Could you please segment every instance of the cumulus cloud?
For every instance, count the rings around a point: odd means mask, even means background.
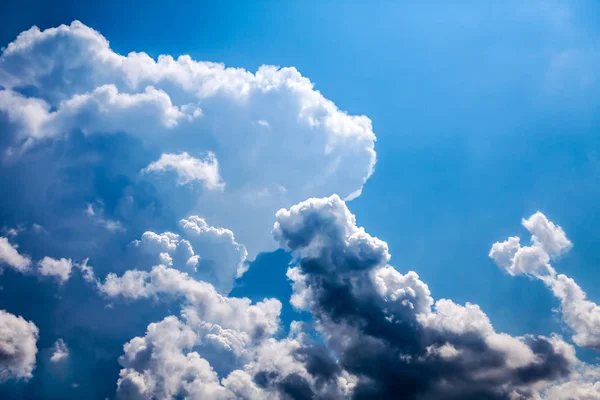
[[[68,280],[70,276],[73,267],[73,263],[71,259],[62,258],[60,259],[56,259],[46,256],[39,262],[38,267],[38,271],[40,275],[45,276],[49,276],[53,277],[58,280],[58,282],[62,284]]]
[[[374,147],[376,138],[369,117],[358,115],[348,115],[315,89],[313,83],[294,68],[263,66],[253,73],[240,68],[228,68],[221,64],[194,60],[188,56],[172,57],[166,54],[154,59],[144,53],[132,52],[125,56],[115,53],[103,35],[77,21],[42,31],[36,27],[22,33],[0,55],[0,108],[5,156],[12,155],[12,162],[17,163],[24,150],[62,141],[72,142],[71,132],[84,132],[87,142],[99,134],[122,134],[136,138],[153,157],[142,157],[140,152],[125,153],[114,165],[114,171],[126,172],[120,166],[126,161],[137,164],[136,174],[128,173],[128,179],[136,181],[153,178],[148,174],[138,175],[143,168],[156,172],[171,169],[177,173],[176,183],[183,184],[198,180],[209,190],[199,196],[190,187],[189,200],[176,202],[168,190],[156,192],[159,201],[170,206],[178,217],[203,212],[215,225],[228,227],[248,249],[251,259],[260,251],[274,249],[275,245],[269,233],[271,217],[278,208],[289,206],[310,196],[324,196],[336,192],[345,197],[358,194],[373,171],[376,158]],[[193,154],[209,154],[206,159],[196,158]],[[95,154],[80,158],[89,162]],[[48,160],[48,166],[63,160]],[[210,154],[218,154],[218,164]]]
[[[260,389],[249,379],[244,379],[240,388],[239,381],[246,376],[239,376],[241,371],[224,381],[222,386],[217,375],[209,363],[196,352],[191,350],[198,341],[198,336],[192,329],[174,317],[167,317],[162,322],[150,324],[145,337],[136,337],[124,345],[124,354],[119,361],[123,367],[117,385],[117,397],[123,399],[177,398],[200,399],[206,398],[215,399],[236,399],[235,392],[255,390],[256,396],[246,397],[259,399]],[[233,391],[226,387],[231,386]]]
[[[311,199],[277,213],[274,234],[279,243],[297,255],[297,264],[289,276],[293,279],[297,303],[302,305],[310,311],[329,348],[333,351],[342,369],[359,378],[353,393],[355,398],[395,398],[400,393],[409,398],[496,398],[527,397],[533,395],[541,382],[568,376],[576,360],[573,348],[557,336],[532,336],[514,337],[495,331],[488,318],[477,305],[469,304],[463,306],[446,299],[434,301],[426,284],[413,272],[402,274],[387,264],[390,258],[386,243],[365,233],[338,195],[322,199]]]
[[[150,271],[127,271],[123,276],[109,275],[100,288],[107,296],[137,299],[169,294],[185,299],[180,318],[173,316],[149,325],[145,336],[133,338],[125,344],[117,390],[118,397],[131,399],[174,398],[278,399],[283,398],[397,398],[400,393],[405,398],[490,399],[561,398],[592,398],[596,389],[594,368],[577,360],[574,348],[557,335],[544,336],[528,335],[516,337],[496,331],[485,313],[477,304],[460,305],[448,299],[434,300],[427,286],[413,270],[403,275],[388,264],[390,257],[386,243],[366,233],[338,196],[320,199],[311,199],[277,213],[273,233],[278,242],[297,257],[288,271],[294,290],[293,305],[310,311],[313,323],[292,322],[288,337],[276,338],[280,303],[275,299],[253,305],[247,300],[218,295],[211,285],[193,279],[183,272],[164,266],[156,266]],[[173,234],[153,238],[174,254],[179,245],[180,237]],[[192,254],[184,251],[182,260]]]
[[[117,397],[125,399],[178,398],[198,399],[209,398],[260,400],[264,399],[301,398],[308,393],[317,393],[318,398],[342,398],[349,395],[355,379],[347,373],[332,381],[318,380],[313,375],[315,369],[330,368],[336,369],[335,362],[312,346],[304,335],[294,331],[286,338],[280,339],[268,338],[264,340],[245,344],[245,352],[234,354],[242,360],[241,368],[227,370],[221,379],[205,356],[210,347],[219,347],[215,342],[210,343],[214,330],[201,329],[194,319],[185,321],[171,316],[157,323],[149,324],[145,337],[135,337],[124,345],[124,355],[120,358],[121,370],[118,382]],[[308,364],[306,360],[318,357],[329,365]],[[223,353],[212,356],[212,362],[217,361]],[[233,335],[244,333],[233,330]]]
[[[142,257],[139,262],[149,262],[149,265],[162,264],[176,268],[189,274],[195,278],[210,282],[222,293],[228,293],[231,289],[235,279],[240,277],[247,269],[247,251],[244,245],[237,242],[233,232],[228,229],[209,225],[206,220],[198,216],[190,216],[179,221],[180,234],[171,232],[156,233],[151,231],[144,232],[141,239],[133,242],[135,248],[139,249],[141,253],[151,256],[150,260]]]
[[[50,358],[51,363],[56,363],[63,362],[68,358],[70,353],[68,348],[66,344],[63,339],[59,338],[52,347],[52,354]]]
[[[7,265],[12,268],[18,271],[24,272],[30,269],[31,263],[31,259],[27,256],[23,255],[19,253],[16,246],[10,244],[10,243],[6,237],[0,237],[0,265]]]
[[[37,351],[37,342],[39,331],[36,325],[31,322],[0,309],[0,381],[5,381],[13,379],[30,379],[33,375]]]
[[[277,332],[281,305],[280,301],[276,299],[266,299],[255,304],[246,298],[222,297],[210,283],[195,280],[185,273],[162,265],[152,268],[151,272],[135,270],[126,271],[122,276],[110,273],[100,287],[101,292],[110,297],[119,297],[127,299],[138,299],[157,298],[157,296],[171,296],[182,299],[193,307],[194,312],[198,314],[200,318],[227,327],[233,327],[248,333],[252,337],[259,337]]]
[[[158,160],[153,162],[141,171],[144,172],[164,172],[170,170],[174,170],[178,177],[176,182],[180,185],[185,185],[195,181],[199,181],[209,190],[223,190],[225,185],[219,173],[219,164],[214,154],[210,151],[204,160],[192,157],[186,152],[179,154],[162,154]]]
[[[525,275],[542,280],[560,301],[561,305],[560,310],[563,319],[573,332],[573,340],[578,346],[590,347],[600,351],[600,306],[587,299],[587,295],[573,279],[562,274],[558,274],[550,262],[568,251],[572,245],[562,228],[548,220],[544,214],[537,212],[527,219],[522,219],[522,224],[531,234],[531,246],[521,246],[519,237],[511,237],[505,241],[494,243],[489,255],[498,265],[512,275]]]

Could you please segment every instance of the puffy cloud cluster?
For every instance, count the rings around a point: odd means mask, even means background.
[[[166,232],[159,234],[149,231],[144,232],[140,240],[134,241],[134,247],[151,258],[140,258],[137,263],[144,262],[148,265],[162,264],[173,267],[190,274],[195,278],[210,282],[222,293],[228,293],[231,289],[235,279],[240,277],[246,270],[248,266],[246,262],[247,252],[245,246],[237,242],[233,232],[228,229],[209,225],[206,220],[198,216],[190,216],[179,221],[179,227],[184,237],[176,233]]]
[[[277,331],[281,302],[276,299],[268,299],[252,305],[248,298],[236,298],[224,296],[218,293],[214,286],[206,282],[195,280],[186,273],[161,265],[152,268],[151,272],[135,270],[126,271],[121,277],[111,273],[99,287],[102,293],[109,297],[119,297],[127,299],[135,299],[156,298],[164,296],[170,296],[183,299],[187,304],[193,306],[193,311],[203,320],[242,330],[252,337],[260,337],[273,334]]]
[[[522,224],[531,234],[531,246],[521,246],[519,237],[511,237],[503,242],[498,242],[493,245],[489,255],[498,265],[512,275],[525,275],[542,280],[559,300],[561,305],[560,309],[564,322],[574,331],[573,340],[578,346],[590,347],[600,351],[600,306],[587,299],[587,295],[572,278],[562,274],[558,274],[550,262],[563,254],[570,249],[572,245],[562,228],[549,221],[543,213],[537,212],[527,219],[523,219]]]
[[[314,88],[312,82],[293,68],[262,66],[255,73],[210,62],[196,61],[185,55],[175,59],[167,54],[154,59],[144,53],[132,52],[125,56],[115,53],[100,33],[77,21],[42,31],[34,27],[20,34],[0,55],[0,128],[3,132],[3,157],[17,167],[40,149],[65,142],[77,148],[77,158],[66,160],[61,154],[43,161],[49,173],[57,169],[87,165],[98,161],[98,149],[86,145],[108,134],[125,135],[133,139],[120,146],[121,157],[111,160],[115,165],[105,166],[107,171],[116,171],[136,183],[144,182],[159,186],[155,203],[163,203],[176,218],[201,212],[213,223],[233,230],[254,257],[259,251],[273,249],[275,245],[269,233],[273,212],[311,196],[329,195],[334,192],[353,197],[359,195],[363,185],[373,172],[376,156],[374,149],[375,137],[369,117],[348,115]],[[197,181],[205,190],[200,194],[191,187],[186,201],[173,199],[172,192]],[[39,193],[49,189],[40,182]],[[83,137],[74,139],[77,133],[83,133]],[[141,194],[134,191],[136,200]]]
[[[229,335],[222,335],[217,343],[213,339],[218,331],[212,328],[208,330],[199,325],[197,320],[184,314],[185,322],[171,315],[160,322],[149,324],[145,337],[135,337],[124,345],[124,354],[119,360],[122,367],[117,385],[117,397],[124,399],[176,398],[197,399],[242,399],[257,400],[261,399],[302,398],[316,394],[318,398],[343,398],[351,395],[355,379],[347,373],[340,374],[337,379],[329,380],[317,377],[319,369],[324,374],[338,372],[334,361],[303,334],[292,329],[289,337],[278,340],[271,338],[245,344],[242,354],[230,348],[220,348],[220,344],[244,332],[228,329]],[[211,365],[228,353],[236,358],[241,367],[236,369],[226,369],[221,379]]]
[[[31,378],[35,365],[37,350],[37,342],[39,331],[36,325],[31,322],[0,309],[0,382],[6,381],[12,379],[27,379]]]
[[[211,285],[193,279],[184,273],[165,266],[154,267],[152,271],[128,271],[121,277],[109,276],[101,287],[107,295],[140,298],[170,293],[182,296],[186,303],[179,318],[172,316],[149,326],[145,336],[132,339],[124,347],[117,393],[123,398],[278,398],[411,398],[420,399],[533,398],[550,393],[576,393],[574,387],[585,391],[588,383],[573,373],[579,364],[573,348],[556,334],[549,337],[529,335],[518,337],[496,332],[485,313],[475,304],[459,305],[448,299],[434,301],[427,285],[413,271],[402,274],[387,264],[390,258],[386,243],[365,233],[339,196],[311,199],[277,213],[273,234],[281,245],[297,256],[288,273],[294,288],[293,305],[311,312],[312,324],[292,323],[288,337],[276,339],[279,307],[269,314],[263,310],[275,299],[251,305],[248,300],[219,296]],[[267,319],[244,319],[244,314],[269,315],[270,324],[258,323]]]
[[[329,349],[333,352],[340,368],[358,378],[354,393],[354,398],[456,398],[527,398],[534,395],[545,381],[567,377],[576,360],[573,348],[557,336],[535,336],[513,337],[495,331],[487,317],[477,305],[469,304],[462,306],[443,298],[434,303],[427,285],[413,272],[402,274],[387,264],[390,258],[386,243],[372,236],[356,225],[355,218],[337,195],[327,198],[309,200],[277,213],[274,234],[280,244],[297,255],[297,265],[287,274],[294,281],[295,297],[293,303],[309,310]]]
[[[37,269],[32,269],[32,261],[30,257],[19,253],[16,246],[10,243],[6,237],[0,237],[0,265],[7,265],[17,271],[23,273],[32,273],[36,274],[40,277],[54,277],[61,285],[70,279],[72,268],[75,266],[82,270],[86,279],[93,279],[93,270],[87,266],[87,259],[80,264],[74,262],[70,259],[64,258],[56,259],[46,256],[41,259],[37,264]]]

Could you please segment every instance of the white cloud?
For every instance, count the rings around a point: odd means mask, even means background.
[[[195,309],[201,319],[219,324],[225,328],[233,328],[247,332],[251,336],[273,335],[278,328],[281,305],[280,301],[275,299],[266,299],[255,304],[246,298],[225,297],[219,294],[211,284],[195,280],[186,273],[160,265],[152,268],[151,272],[134,270],[127,271],[120,277],[112,273],[107,276],[100,289],[107,297],[119,297],[131,299],[157,298],[157,296],[169,296],[182,298]]]
[[[202,260],[213,260],[216,265],[212,267],[211,276],[207,277],[209,281],[214,282],[218,288],[226,292],[230,290],[234,279],[242,276],[246,269],[246,262],[248,254],[246,247],[242,244],[237,242],[234,233],[230,229],[212,226],[207,223],[205,219],[198,216],[189,216],[188,218],[180,220],[179,224],[182,230],[190,241],[194,248],[195,252],[199,254]],[[198,268],[203,268],[202,261]]]
[[[25,142],[30,147],[41,137],[62,137],[71,130],[81,130],[88,134],[121,132],[134,135],[160,152],[156,167],[175,168],[180,183],[199,179],[209,187],[220,189],[225,178],[227,190],[212,190],[197,197],[192,207],[174,210],[176,215],[204,214],[210,217],[211,223],[231,229],[246,246],[252,259],[259,251],[275,249],[275,244],[269,234],[273,212],[311,196],[325,196],[337,192],[343,197],[356,196],[373,171],[376,158],[374,147],[376,138],[369,117],[345,113],[313,87],[313,83],[294,68],[263,66],[253,73],[240,68],[227,68],[221,64],[193,60],[188,56],[172,57],[165,54],[154,59],[143,53],[132,52],[125,56],[115,53],[101,34],[76,21],[69,25],[41,31],[35,27],[21,34],[0,56],[0,101],[0,110],[9,120],[7,139],[14,148]],[[193,154],[219,153],[218,175],[216,160],[192,160]],[[19,87],[35,87],[35,96],[27,97],[18,93]],[[166,203],[173,193],[158,193]]]
[[[31,259],[27,256],[21,255],[18,251],[16,246],[10,244],[10,243],[6,237],[0,237],[0,265],[7,265],[16,270],[22,272],[29,270],[31,263]]]
[[[49,360],[53,363],[57,363],[62,362],[68,359],[70,353],[68,348],[66,344],[63,339],[59,338],[52,347],[52,354]]]
[[[45,276],[51,276],[56,278],[61,284],[65,282],[69,279],[73,265],[71,259],[62,258],[60,259],[56,259],[46,256],[39,262],[38,267],[38,271],[40,275]]]
[[[124,354],[119,361],[122,367],[117,385],[117,397],[125,399],[175,398],[200,399],[230,399],[239,398],[235,394],[244,393],[244,398],[257,399],[269,398],[256,385],[244,371],[237,371],[221,382],[208,361],[200,356],[198,352],[192,350],[198,343],[199,337],[192,329],[172,315],[157,323],[149,324],[145,337],[136,337],[124,345]]]
[[[542,399],[551,400],[563,400],[567,399],[578,400],[594,400],[600,398],[600,370],[597,365],[592,365],[580,362],[568,379],[562,380],[548,384],[547,386],[540,390]]]
[[[33,322],[29,322],[22,318],[9,313],[0,309],[0,382],[12,379],[28,379],[32,377],[32,373],[35,367],[35,363],[37,351],[37,342],[39,331],[37,327]]]
[[[158,160],[153,162],[141,171],[146,173],[153,172],[164,172],[168,170],[173,170],[178,175],[177,184],[181,185],[185,185],[195,181],[201,182],[207,190],[223,190],[225,185],[219,173],[219,165],[215,155],[211,152],[208,153],[207,157],[203,160],[190,156],[187,152],[177,154],[162,154]]]
[[[5,113],[9,119],[17,128],[17,132],[20,137],[37,139],[61,135],[72,130],[80,130],[84,133],[112,133],[125,131],[140,135],[148,135],[158,131],[157,126],[163,129],[172,129],[182,120],[189,120],[194,118],[195,113],[188,114],[182,110],[189,111],[189,107],[178,108],[172,104],[168,94],[149,85],[142,93],[120,93],[115,85],[107,84],[94,89],[90,92],[76,95],[60,104],[56,111],[51,111],[51,106],[42,99],[29,98],[10,90],[0,90],[0,111]]]
[[[572,245],[562,228],[549,221],[544,214],[538,211],[527,219],[523,219],[522,222],[523,226],[532,234],[531,240],[535,245],[540,247],[548,254],[550,258],[555,258],[561,255],[570,249]]]
[[[140,239],[133,242],[135,248],[140,250],[144,254],[152,256],[148,263],[148,259],[137,257],[140,264],[142,268],[159,263],[176,268],[187,273],[194,278],[210,282],[222,293],[227,293],[232,289],[234,280],[242,275],[247,268],[247,251],[244,245],[238,243],[232,231],[228,229],[209,225],[206,220],[198,216],[190,216],[179,221],[181,234],[170,232],[157,233],[150,231],[145,232]]]
[[[523,225],[531,234],[531,246],[521,246],[519,237],[510,237],[507,241],[494,243],[489,255],[498,265],[512,275],[518,275],[522,274],[542,280],[560,301],[561,305],[560,310],[564,321],[572,329],[574,342],[579,346],[590,347],[600,351],[600,306],[588,300],[585,292],[578,286],[574,280],[562,274],[557,274],[550,261],[562,255],[572,247],[571,243],[562,228],[549,221],[543,213],[537,212],[527,219],[522,220]]]

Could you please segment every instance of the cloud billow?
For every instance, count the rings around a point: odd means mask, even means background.
[[[387,264],[390,258],[386,243],[370,235],[357,225],[354,217],[339,196],[322,199],[310,199],[291,208],[277,213],[274,235],[282,246],[297,255],[297,264],[287,273],[294,283],[294,305],[310,310],[319,331],[338,360],[339,366],[359,378],[354,394],[356,398],[397,398],[400,394],[407,398],[453,398],[457,399],[530,397],[540,382],[567,377],[575,361],[573,349],[558,336],[533,336],[515,337],[495,332],[488,318],[478,306],[470,304],[461,306],[443,298],[434,303],[427,286],[413,271],[403,275]]]
[[[121,146],[128,163],[137,165],[135,172],[118,168],[124,159],[116,160],[115,167],[133,181],[147,181],[162,187],[157,196],[161,201],[170,203],[178,217],[201,212],[215,224],[231,229],[247,247],[252,260],[259,251],[276,248],[269,234],[272,215],[280,208],[289,206],[308,197],[339,193],[344,196],[356,197],[373,171],[376,159],[374,144],[376,139],[369,117],[348,115],[315,89],[312,82],[293,68],[262,66],[255,73],[214,63],[194,60],[187,56],[173,57],[164,55],[154,59],[144,53],[132,52],[125,56],[115,53],[103,35],[75,20],[72,24],[40,31],[36,26],[22,33],[0,55],[0,120],[5,154],[15,163],[25,162],[26,153],[63,141],[72,142],[73,131],[82,133],[84,142],[96,140],[92,136],[124,134],[138,140],[146,152]],[[191,190],[187,195],[191,204],[182,209],[172,201],[173,186],[191,186],[196,181],[208,191],[199,196]],[[168,169],[176,173],[162,176]]]

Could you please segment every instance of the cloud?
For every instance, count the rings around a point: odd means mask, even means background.
[[[23,379],[27,380],[33,376],[37,351],[37,342],[39,330],[33,322],[29,322],[19,316],[16,316],[0,309],[0,381],[6,381],[12,379]]]
[[[156,131],[155,126],[161,126],[166,129],[174,128],[182,119],[189,120],[198,114],[193,110],[191,115],[181,110],[189,111],[187,106],[180,108],[173,106],[169,97],[164,91],[148,86],[142,93],[120,93],[115,85],[106,84],[85,93],[76,95],[60,104],[56,111],[51,111],[52,106],[41,99],[29,98],[10,90],[0,90],[0,110],[6,114],[9,120],[17,129],[18,139],[40,139],[60,135],[77,128],[84,133],[111,133],[125,131],[140,135],[147,135]]]
[[[165,295],[183,299],[187,304],[191,305],[202,320],[206,320],[227,327],[233,327],[248,333],[252,337],[257,337],[274,334],[278,328],[281,305],[280,301],[276,299],[266,299],[253,305],[248,298],[237,298],[223,296],[217,292],[213,286],[207,282],[195,280],[185,273],[163,265],[159,265],[152,268],[151,272],[135,270],[127,271],[120,277],[112,273],[108,275],[100,287],[101,292],[109,297],[119,297],[132,300],[139,299],[157,298]]]
[[[288,275],[294,282],[296,302],[310,311],[321,334],[339,362],[339,368],[359,378],[353,393],[355,398],[393,398],[401,394],[410,398],[507,398],[516,396],[527,397],[537,392],[537,384],[567,376],[576,361],[574,350],[558,336],[547,337],[528,335],[519,338],[496,332],[487,317],[477,305],[469,304],[462,306],[447,299],[433,300],[426,284],[413,271],[403,275],[387,264],[390,258],[386,243],[366,233],[338,196],[320,199],[311,199],[277,213],[274,234],[279,243],[297,256],[297,264]]]
[[[153,162],[141,171],[146,173],[153,172],[164,172],[168,170],[174,170],[178,177],[177,184],[181,185],[185,185],[195,181],[201,182],[207,190],[223,190],[225,185],[219,173],[219,167],[218,162],[214,154],[210,152],[204,160],[192,157],[186,152],[179,154],[162,154],[158,160]]]
[[[141,239],[133,242],[134,247],[144,254],[151,256],[151,258],[138,257],[136,263],[143,268],[158,263],[173,267],[190,274],[193,278],[210,282],[222,293],[228,293],[232,288],[235,279],[240,277],[248,267],[247,260],[247,251],[245,246],[237,242],[232,231],[228,229],[209,225],[206,220],[198,216],[190,216],[179,221],[179,228],[183,235],[171,232],[156,233],[151,231],[144,232]]]
[[[120,373],[120,377],[117,383],[117,397],[123,399],[173,398],[178,397],[196,399],[208,398],[213,399],[235,399],[233,392],[221,385],[217,375],[208,362],[197,353],[189,350],[196,344],[198,337],[194,331],[175,317],[167,317],[162,322],[150,324],[145,337],[136,337],[124,345],[124,354],[119,361],[123,368]],[[243,386],[255,386],[250,379],[246,379]],[[230,386],[234,384],[234,378],[230,378]],[[256,392],[261,393],[257,387]],[[239,391],[240,387],[233,390]],[[262,398],[255,395],[256,399]]]
[[[125,56],[115,53],[101,34],[75,20],[70,26],[63,25],[42,31],[35,27],[20,34],[16,40],[7,45],[0,58],[0,124],[5,134],[1,144],[4,156],[17,168],[39,151],[64,145],[74,147],[75,157],[65,158],[60,151],[45,153],[49,159],[37,159],[36,169],[51,175],[56,186],[67,187],[64,174],[59,173],[66,165],[78,171],[98,159],[101,146],[89,146],[110,133],[120,145],[120,156],[103,165],[108,177],[120,183],[126,178],[136,190],[126,195],[137,199],[147,194],[139,189],[151,182],[157,189],[153,204],[162,206],[157,211],[180,218],[186,215],[204,214],[216,225],[228,227],[247,248],[251,260],[259,252],[276,248],[270,233],[270,221],[275,211],[311,196],[323,196],[338,192],[344,197],[358,193],[373,171],[376,159],[374,147],[376,138],[369,117],[345,113],[313,87],[313,83],[294,68],[263,66],[253,73],[240,68],[228,68],[221,64],[194,60],[189,56],[172,57],[166,54],[154,59],[144,53],[132,52]],[[157,171],[172,169],[177,173],[176,183],[189,183],[176,189],[139,171],[145,168]],[[47,193],[48,180],[32,183],[31,193]],[[199,195],[189,182],[200,180],[209,190]],[[116,220],[117,210],[106,208],[105,220]],[[210,155],[207,159],[195,158],[193,154],[219,154],[218,164]],[[50,230],[46,215],[37,220]],[[110,192],[98,189],[97,196],[100,200]],[[116,147],[106,147],[107,155],[114,154]],[[101,176],[98,185],[104,184],[106,176]],[[33,202],[43,199],[31,195]]]
[[[63,339],[59,338],[52,347],[52,354],[49,360],[53,363],[57,363],[62,362],[69,358],[69,350],[66,344]]]
[[[550,262],[568,251],[573,246],[561,228],[548,220],[544,214],[537,212],[527,219],[522,220],[523,225],[531,234],[531,246],[521,246],[519,237],[512,237],[505,241],[494,243],[489,255],[498,265],[512,275],[518,275],[522,274],[542,280],[552,291],[555,297],[559,299],[561,304],[560,311],[563,319],[573,332],[573,340],[578,346],[590,347],[600,351],[600,306],[588,300],[586,294],[573,279],[562,274],[558,274]]]
[[[126,399],[171,398],[240,398],[253,399],[306,398],[397,398],[400,392],[406,398],[446,398],[450,399],[489,398],[498,399],[571,397],[594,390],[591,367],[578,361],[573,347],[554,334],[548,337],[532,335],[516,337],[495,330],[486,314],[477,304],[460,305],[448,299],[434,300],[427,286],[413,270],[403,275],[388,264],[390,257],[386,243],[370,235],[357,225],[355,217],[337,195],[328,198],[310,199],[277,213],[273,233],[278,242],[297,257],[288,271],[294,290],[293,304],[310,311],[313,323],[292,322],[288,337],[277,337],[281,304],[273,299],[253,304],[249,300],[218,295],[213,287],[173,268],[160,265],[149,271],[127,271],[123,276],[109,275],[99,289],[108,297],[136,299],[176,296],[182,299],[181,317],[171,316],[149,325],[145,336],[133,338],[125,344],[117,390],[118,397]],[[154,247],[187,260],[193,252],[178,234],[147,235]]]
[[[135,337],[124,345],[124,354],[119,360],[122,367],[117,385],[117,397],[122,399],[177,398],[201,399],[205,398],[242,399],[257,399],[303,398],[301,392],[315,393],[318,398],[342,398],[352,392],[347,388],[353,384],[353,378],[347,374],[331,382],[320,381],[313,376],[314,369],[325,367],[306,363],[307,359],[318,355],[319,348],[314,348],[305,335],[296,333],[280,340],[269,338],[253,343],[245,342],[245,352],[234,354],[242,360],[242,368],[226,370],[221,380],[206,357],[206,353],[215,362],[228,352],[211,354],[219,344],[211,340],[215,331],[199,328],[198,321],[191,320],[183,321],[171,315],[160,322],[150,324],[144,337]],[[335,363],[323,354],[320,359],[329,364],[326,368],[335,368]],[[243,333],[238,331],[230,331],[233,335]]]
[[[592,400],[600,397],[600,371],[597,366],[591,365],[584,363],[579,363],[571,375],[567,380],[560,381],[553,383],[542,391],[542,398],[549,400],[562,400],[566,399],[587,400]]]
[[[60,259],[55,259],[46,256],[39,262],[38,267],[39,265],[38,271],[40,275],[45,276],[51,276],[56,278],[61,284],[65,282],[69,279],[73,265],[71,259],[62,258]]]
[[[22,272],[29,270],[31,263],[31,259],[27,256],[21,255],[18,251],[16,246],[10,244],[10,243],[6,237],[0,237],[0,265],[7,265],[16,270]]]

